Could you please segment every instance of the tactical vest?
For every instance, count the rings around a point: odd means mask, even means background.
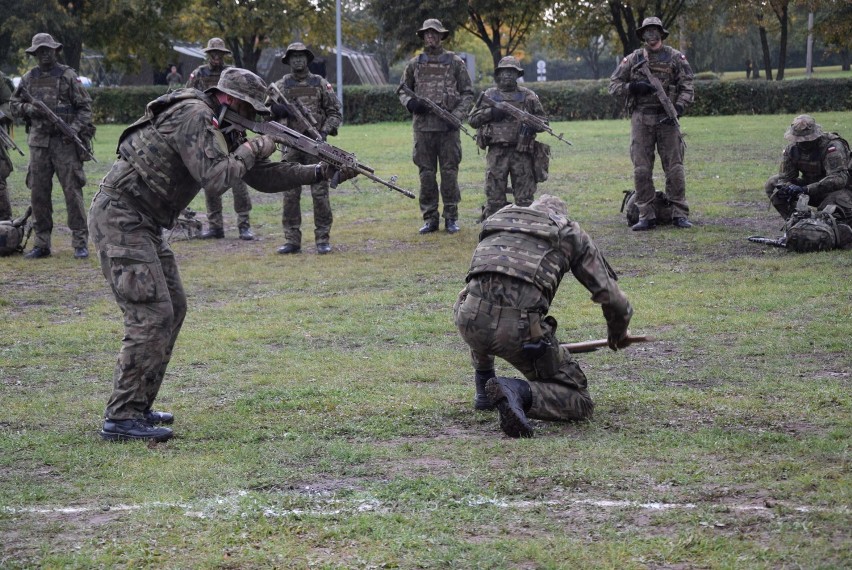
[[[217,86],[220,77],[223,70],[229,66],[224,66],[221,70],[214,72],[206,64],[198,69],[198,76],[202,85],[201,91],[204,91],[208,88]]]
[[[825,133],[822,138],[826,141],[826,144],[820,144],[818,148],[809,154],[802,154],[800,147],[794,144],[788,147],[788,155],[796,169],[800,171],[805,184],[810,184],[822,180],[827,174],[824,168],[824,163],[828,147],[833,143],[844,145],[848,156],[849,152],[849,146],[846,140],[841,137],[836,133]],[[852,168],[852,158],[849,163],[848,168]]]
[[[41,68],[35,67],[29,74],[29,91],[33,98],[43,101],[45,105],[67,123],[72,123],[77,115],[67,95],[62,93],[61,78],[70,67],[58,64],[47,73],[42,72]]]
[[[297,99],[308,108],[320,126],[325,120],[325,115],[324,110],[321,106],[323,91],[322,81],[320,76],[313,74],[309,74],[304,81],[299,81],[289,74],[283,78],[281,85],[281,91],[288,100]]]
[[[545,296],[549,303],[553,299],[562,277],[569,268],[568,261],[560,251],[559,228],[546,213],[523,207],[506,207],[485,220],[480,236],[480,242],[474,253],[466,281],[482,273],[500,273],[519,279],[536,286]]]
[[[437,56],[431,56],[422,52],[417,58],[414,70],[415,92],[418,97],[426,98],[449,109],[455,108],[459,95],[453,71],[454,52],[445,52]]]
[[[647,58],[649,69],[654,76],[659,79],[669,98],[674,102],[676,95],[674,81],[676,70],[676,64],[673,49],[668,46],[663,46],[663,49],[656,53],[644,49],[638,50],[639,54],[635,60],[634,65]],[[635,97],[632,103],[632,108],[645,109],[660,108],[661,104],[655,92]],[[631,80],[647,81],[646,76],[637,70],[631,73]]]
[[[488,123],[485,127],[488,132],[482,134],[489,140],[489,144],[513,144],[517,143],[519,136],[520,122],[510,115],[501,121]],[[503,92],[498,89],[490,88],[487,93],[488,97],[497,102],[505,102],[521,110],[525,110],[526,95],[523,91],[519,90],[511,92]]]
[[[177,103],[194,99],[207,102],[199,96],[195,89],[181,89],[166,94],[149,103],[144,116],[129,127],[120,135],[117,153],[129,163],[161,202],[173,211],[183,206],[173,203],[173,181],[182,178],[185,174],[186,170],[180,155],[159,132],[153,123],[156,116]]]

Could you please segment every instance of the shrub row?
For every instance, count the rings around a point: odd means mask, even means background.
[[[837,79],[819,79],[772,82],[761,80],[741,80],[733,81],[699,80],[695,82],[696,100],[689,112],[691,116],[714,115],[769,114],[852,110],[852,78]],[[550,119],[563,121],[614,118],[623,116],[623,105],[608,94],[609,80],[584,80],[528,84],[539,96]],[[409,114],[400,104],[393,85],[377,86],[352,86],[344,88],[344,115],[346,124],[362,124],[386,121],[404,121],[409,119]],[[163,93],[163,86],[123,87],[92,88],[94,118],[96,123],[129,123],[141,116],[147,103]]]

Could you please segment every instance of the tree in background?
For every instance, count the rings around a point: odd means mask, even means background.
[[[609,11],[611,24],[614,28],[622,44],[622,53],[626,56],[642,46],[636,35],[636,31],[646,17],[656,16],[662,21],[664,28],[671,31],[680,15],[693,4],[698,5],[704,5],[701,1],[689,0],[606,0],[605,4]],[[590,0],[589,4],[598,4]]]
[[[495,68],[502,57],[513,54],[520,49],[531,30],[542,22],[546,10],[551,3],[543,0],[528,0],[521,2],[514,0],[470,0],[467,5],[468,20],[462,24],[463,28],[482,40],[488,48]]]
[[[813,0],[809,2],[811,10],[815,12],[815,22],[814,31],[822,40],[828,50],[839,54],[841,59],[841,66],[844,71],[850,71],[850,52],[852,52],[852,7],[852,3],[844,0]]]
[[[611,51],[613,31],[610,19],[610,13],[606,4],[599,2],[558,2],[547,9],[542,36],[547,46],[560,51],[564,54],[569,50],[580,54],[591,69],[595,80],[602,76],[601,58]]]

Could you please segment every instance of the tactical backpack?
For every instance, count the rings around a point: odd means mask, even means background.
[[[834,205],[830,205],[820,211],[814,212],[809,208],[805,210],[796,210],[790,217],[785,225],[786,243],[787,249],[801,253],[819,251],[828,251],[840,247],[845,247],[847,239],[846,227],[840,228],[844,224],[838,224],[833,215]]]
[[[13,221],[0,221],[0,256],[6,256],[23,252],[25,244],[24,240],[24,236],[29,237],[29,234],[32,230],[32,225],[26,223],[31,213],[31,208],[30,206],[24,216]]]
[[[652,204],[656,215],[656,221],[658,225],[672,224],[672,206],[665,194],[657,190],[654,200]],[[620,212],[625,213],[627,222],[629,226],[635,225],[639,220],[639,211],[638,207],[635,203],[635,190],[625,190]]]

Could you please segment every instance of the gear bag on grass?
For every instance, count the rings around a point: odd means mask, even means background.
[[[0,256],[7,256],[16,253],[23,252],[24,246],[22,243],[28,227],[26,223],[32,210],[29,206],[24,216],[13,221],[0,221]],[[31,224],[29,227],[31,232]]]
[[[664,192],[657,191],[653,203],[653,207],[655,211],[657,224],[662,225],[671,224],[672,220],[672,207]],[[635,190],[625,190],[621,208],[621,212],[625,213],[628,225],[635,225],[639,220],[639,211],[638,207],[635,203]]]
[[[839,243],[837,222],[832,214],[835,208],[831,205],[818,212],[814,212],[809,209],[805,210],[796,210],[790,217],[785,226],[787,250],[802,252],[827,251],[837,248]]]

